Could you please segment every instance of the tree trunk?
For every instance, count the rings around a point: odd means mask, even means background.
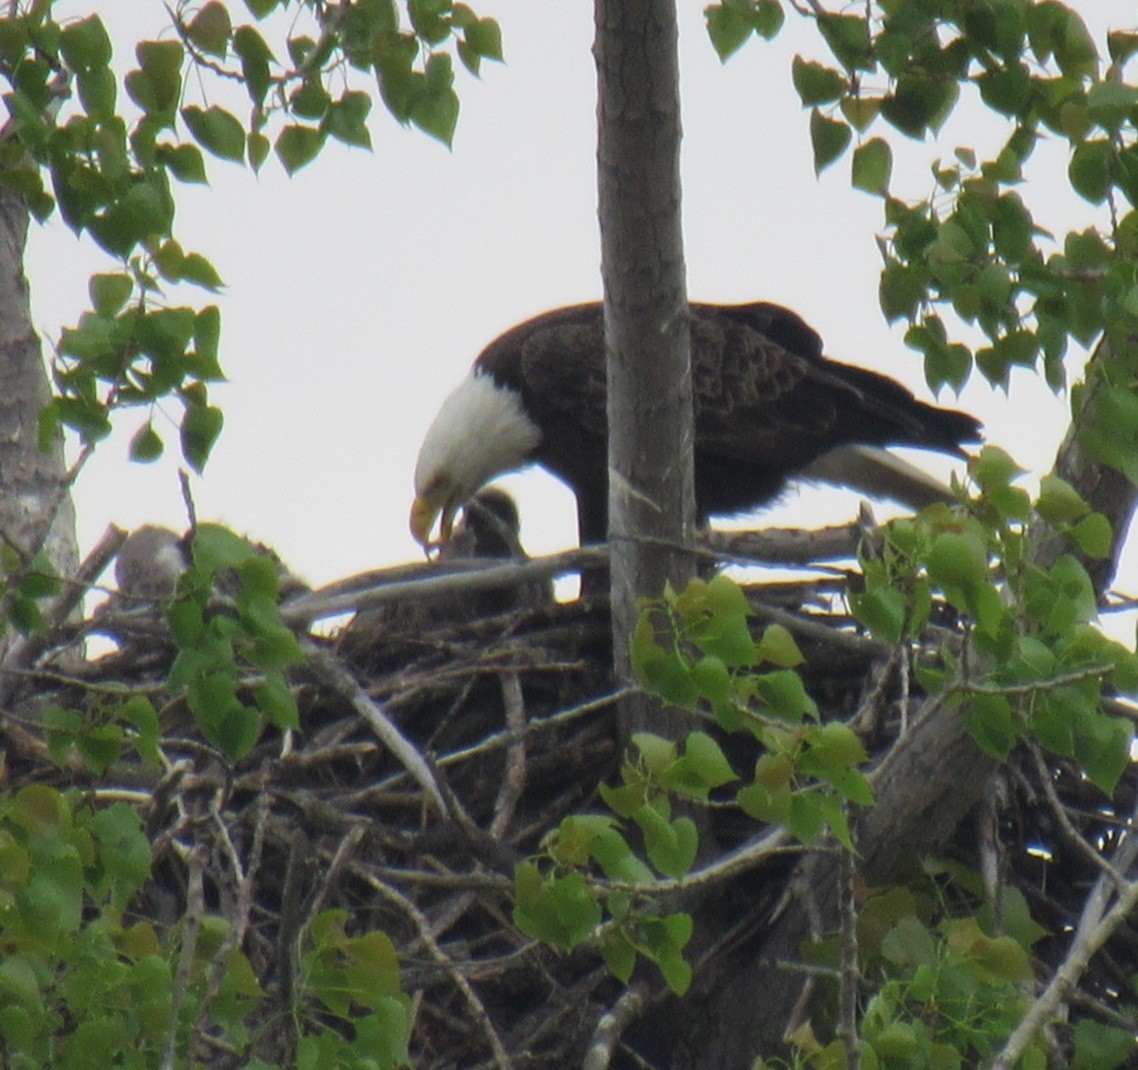
[[[680,133],[678,52],[674,0],[596,0],[596,60],[598,75],[598,183],[608,365],[609,515],[614,663],[619,680],[630,680],[629,641],[638,616],[638,598],[660,596],[667,582],[682,589],[693,570],[694,493],[690,337],[681,226],[679,159]],[[623,709],[620,718],[622,740],[651,718],[653,730],[667,734],[669,727],[637,699]]]
[[[74,576],[78,565],[74,510],[67,485],[62,436],[57,436],[48,451],[38,448],[38,416],[52,396],[38,337],[33,329],[28,285],[23,270],[23,256],[29,221],[24,201],[10,190],[0,187],[0,540],[14,547],[21,557],[28,558],[42,548],[62,575]]]

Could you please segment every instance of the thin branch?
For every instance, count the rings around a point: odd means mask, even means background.
[[[625,1031],[642,1014],[650,994],[648,986],[642,981],[637,981],[624,990],[612,1006],[599,1020],[581,1066],[583,1070],[608,1070],[615,1049]]]
[[[440,946],[432,933],[430,922],[414,904],[397,890],[366,871],[357,869],[360,875],[370,886],[407,916],[415,927],[423,944],[431,956],[445,971],[461,994],[475,1021],[480,1027],[492,1051],[495,1065],[502,1070],[511,1070],[513,1064],[484,1005],[462,972]]]
[[[301,640],[307,660],[306,664],[324,685],[347,702],[372,729],[381,741],[420,786],[440,814],[446,814],[448,810],[443,795],[431,769],[421,754],[342,666],[331,655],[310,640]]]

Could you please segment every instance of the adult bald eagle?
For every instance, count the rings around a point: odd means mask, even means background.
[[[877,447],[904,445],[960,454],[961,443],[979,440],[979,423],[970,415],[921,403],[902,385],[880,374],[826,359],[819,335],[792,311],[769,303],[728,306],[690,305],[695,431],[695,494],[698,519],[743,512],[770,501],[796,475],[842,483],[917,507],[945,497],[943,486]],[[476,360],[470,375],[446,398],[421,447],[415,472],[411,530],[424,545],[441,516],[441,539],[448,539],[455,512],[492,478],[532,462],[544,466],[573,489],[577,502],[580,542],[602,542],[607,535],[606,377],[602,304],[590,303],[548,312],[519,325],[493,341]]]

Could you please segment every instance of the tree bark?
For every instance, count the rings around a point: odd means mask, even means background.
[[[1088,365],[1082,389],[1077,395],[1078,407],[1073,413],[1071,425],[1058,451],[1053,471],[1073,486],[1094,510],[1105,515],[1111,524],[1113,535],[1112,553],[1103,558],[1089,559],[1063,536],[1041,523],[1037,527],[1033,544],[1033,558],[1038,564],[1051,565],[1061,553],[1068,553],[1078,558],[1087,570],[1101,599],[1113,581],[1138,501],[1138,487],[1121,472],[1096,461],[1087,454],[1079,440],[1082,429],[1091,423],[1097,398],[1104,385],[1111,377],[1113,357],[1109,343],[1104,339],[1099,343]]]
[[[694,491],[690,337],[681,226],[679,70],[674,0],[596,0],[596,60],[598,75],[598,187],[608,364],[609,516],[614,663],[619,680],[630,680],[629,641],[638,616],[638,598],[660,596],[667,582],[681,589],[693,572]],[[636,699],[619,716],[624,741],[651,716],[653,730],[667,733],[669,726]]]
[[[61,575],[74,576],[78,566],[74,511],[67,484],[62,435],[57,435],[49,451],[38,448],[38,416],[52,396],[39,339],[33,328],[28,284],[22,266],[29,219],[23,200],[10,190],[0,187],[0,541],[11,544],[23,558],[43,549]]]

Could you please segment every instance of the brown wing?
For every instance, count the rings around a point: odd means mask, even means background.
[[[792,473],[834,447],[852,443],[872,445],[916,445],[956,452],[960,442],[977,439],[978,423],[966,414],[932,407],[917,400],[903,385],[877,373],[825,359],[819,336],[788,310],[766,304],[718,308],[701,306],[693,318],[693,385],[696,409],[696,435],[699,448],[718,455]]]

